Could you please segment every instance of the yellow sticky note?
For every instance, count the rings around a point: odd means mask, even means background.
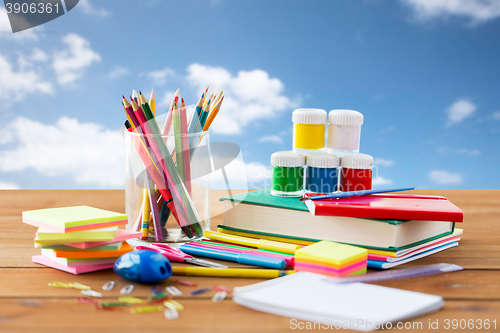
[[[368,251],[365,249],[349,245],[342,244],[329,241],[320,241],[320,242],[307,246],[296,251],[295,256],[295,262],[308,262],[316,264],[323,263],[326,265],[341,266],[344,264],[364,260],[367,258]]]

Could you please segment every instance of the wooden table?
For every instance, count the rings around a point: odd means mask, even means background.
[[[106,299],[111,300],[119,296],[119,289],[128,283],[109,270],[76,276],[32,263],[31,256],[38,254],[40,250],[32,248],[36,228],[21,222],[21,212],[26,210],[75,205],[87,205],[120,212],[124,212],[124,191],[118,190],[42,190],[21,190],[7,191],[1,190],[0,197],[0,332],[86,332],[92,329],[109,332],[154,332],[169,329],[173,332],[190,331],[244,332],[249,331],[290,331],[290,319],[250,310],[232,302],[230,296],[223,303],[212,303],[213,292],[191,297],[186,294],[194,288],[176,285],[184,292],[184,296],[175,298],[186,307],[177,321],[167,321],[161,313],[134,315],[128,312],[95,311],[91,306],[75,302],[75,297],[81,296],[78,290],[48,287],[50,281],[71,282],[78,281],[100,291],[105,282],[113,280],[118,284],[113,291],[105,292]],[[422,322],[423,328],[415,331],[427,331],[429,321],[439,321],[439,331],[444,331],[445,319],[497,320],[497,328],[500,323],[500,191],[437,191],[414,191],[419,194],[443,195],[461,208],[465,214],[465,221],[461,226],[465,230],[459,246],[409,264],[404,267],[444,262],[457,264],[464,267],[464,271],[380,283],[381,285],[439,295],[446,300],[443,310],[414,320],[410,323]],[[242,286],[262,281],[255,279],[185,277],[182,278],[197,283],[199,287],[209,287],[219,283],[228,287]],[[144,297],[151,295],[151,286],[136,285],[133,296]],[[212,201],[212,211],[222,211],[217,199],[221,193],[213,190]],[[222,222],[222,214],[212,218],[212,229]],[[172,285],[175,278],[168,278],[161,286]]]

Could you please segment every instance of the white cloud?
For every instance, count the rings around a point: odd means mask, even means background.
[[[58,81],[61,85],[71,83],[83,76],[85,69],[94,62],[99,62],[101,59],[100,55],[92,50],[88,41],[76,34],[71,33],[63,37],[62,41],[69,47],[65,50],[55,52],[52,66],[56,72]]]
[[[167,110],[170,105],[172,101],[172,99],[175,93],[174,91],[167,91],[157,104]],[[157,112],[157,114],[161,113],[162,112]],[[155,92],[155,96],[156,98],[156,94]]]
[[[264,165],[260,163],[252,162],[254,163],[251,163],[245,164],[245,167],[248,181],[259,181],[269,179],[271,178],[272,170],[273,169],[269,166]]]
[[[48,60],[48,58],[45,52],[37,48],[34,48],[32,53],[29,58],[33,61],[39,62],[43,62]]]
[[[474,104],[467,100],[461,99],[454,103],[445,110],[448,116],[447,126],[451,126],[456,124],[464,120],[465,118],[470,117],[477,108]]]
[[[127,75],[130,73],[128,69],[117,65],[114,69],[107,73],[106,76],[107,78],[112,79],[126,75]]]
[[[109,130],[98,124],[92,123],[81,123],[77,120],[64,117],[60,118],[54,125],[47,125],[21,117],[18,117],[5,127],[0,147],[0,171],[9,172],[25,170],[34,170],[47,177],[64,176],[71,178],[76,184],[87,184],[102,187],[122,188],[125,180],[125,163],[123,135],[119,130]]]
[[[433,181],[438,184],[455,184],[462,183],[463,179],[462,175],[458,173],[454,173],[441,170],[434,170],[429,173],[429,178]]]
[[[374,165],[377,166],[385,166],[389,167],[393,165],[395,163],[394,160],[390,160],[381,158],[375,158],[374,161]]]
[[[0,181],[0,189],[3,190],[7,190],[20,189],[20,188],[17,184],[10,182],[8,182]]]
[[[166,69],[149,72],[147,75],[148,79],[152,80],[154,84],[158,85],[162,85],[166,83],[167,82],[167,78],[173,77],[175,75],[175,71],[169,68],[164,68]]]
[[[245,163],[241,155],[227,164],[226,163],[224,169],[231,189],[237,189],[260,188],[263,181],[270,180],[272,172],[272,168],[257,162]],[[211,189],[226,189],[227,187],[224,176],[221,170],[218,170],[211,174]],[[255,187],[254,183],[258,183],[259,185]]]
[[[10,103],[22,100],[26,95],[37,92],[48,94],[53,94],[53,87],[50,82],[42,80],[42,77],[39,72],[32,69],[28,70],[26,68],[26,60],[20,55],[18,62],[21,65],[19,70],[16,72],[6,58],[0,55],[0,90],[4,96],[9,96],[8,100],[4,99],[3,103],[9,105]]]
[[[432,19],[445,19],[449,17],[456,16],[469,19],[472,25],[483,23],[496,18],[500,16],[500,1],[496,0],[399,0],[403,3],[410,7],[413,11],[415,19],[422,21],[428,21]]]
[[[500,111],[496,111],[498,112],[494,112],[492,115],[492,118],[495,120],[500,120]]]
[[[85,14],[98,16],[100,17],[104,17],[110,15],[110,12],[103,8],[95,8],[90,2],[90,0],[80,0],[77,7],[78,8],[82,9]]]
[[[202,65],[196,63],[188,66],[186,79],[189,84],[198,91],[204,91],[208,85],[217,93],[223,89],[225,96],[223,109],[218,115],[211,128],[214,132],[225,134],[239,134],[243,132],[244,126],[249,125],[257,121],[271,119],[276,117],[283,112],[295,108],[299,103],[283,95],[284,87],[283,83],[277,78],[270,78],[268,73],[258,69],[250,71],[239,71],[237,75],[233,76],[227,69],[220,67],[213,67]]]
[[[481,155],[481,151],[477,149],[467,149],[465,148],[455,149],[447,147],[440,147],[436,149],[436,151],[442,154],[451,153],[459,154],[469,156],[477,156]]]
[[[36,27],[29,29],[25,31],[21,31],[16,33],[12,33],[12,29],[6,9],[0,6],[0,38],[9,39],[19,41],[25,41],[29,40],[34,41],[38,40],[38,37],[35,31],[41,31],[44,30],[40,27]],[[17,20],[23,20],[24,18],[18,15]]]
[[[283,143],[283,138],[277,135],[268,135],[270,136],[265,136],[260,138],[258,141],[259,142],[270,142],[279,143]]]
[[[380,130],[381,133],[390,132],[394,130],[396,128],[393,126],[389,126],[391,127],[384,128]]]
[[[375,186],[389,185],[393,183],[393,181],[380,176],[376,176],[372,181],[372,185]]]

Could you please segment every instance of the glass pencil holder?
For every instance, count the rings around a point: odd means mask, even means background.
[[[128,218],[127,230],[133,230],[142,232],[141,237],[128,241],[133,245],[156,242],[181,243],[202,238],[204,230],[210,230],[210,184],[211,162],[210,137],[209,131],[190,134],[174,134],[164,135],[140,134],[135,132],[125,131],[126,165],[126,184],[125,189],[126,211]]]

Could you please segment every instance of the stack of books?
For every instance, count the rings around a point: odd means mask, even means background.
[[[336,199],[299,201],[299,198],[288,198],[271,196],[269,190],[261,190],[240,195],[220,198],[224,202],[225,210],[223,224],[218,226],[219,232],[235,235],[279,241],[302,245],[310,245],[322,240],[326,240],[358,246],[368,250],[368,268],[386,269],[425,257],[458,245],[462,229],[455,229],[455,222],[463,222],[463,212],[449,201],[442,197],[399,195],[388,194]]]
[[[39,227],[35,239],[35,247],[41,247],[41,255],[33,256],[31,261],[74,274],[85,273],[105,269],[112,268],[117,258],[134,249],[124,240],[140,237],[141,233],[136,231],[129,231],[117,228],[121,225],[128,223],[127,215],[86,206],[55,208],[27,211],[22,213],[23,222],[32,225]]]

